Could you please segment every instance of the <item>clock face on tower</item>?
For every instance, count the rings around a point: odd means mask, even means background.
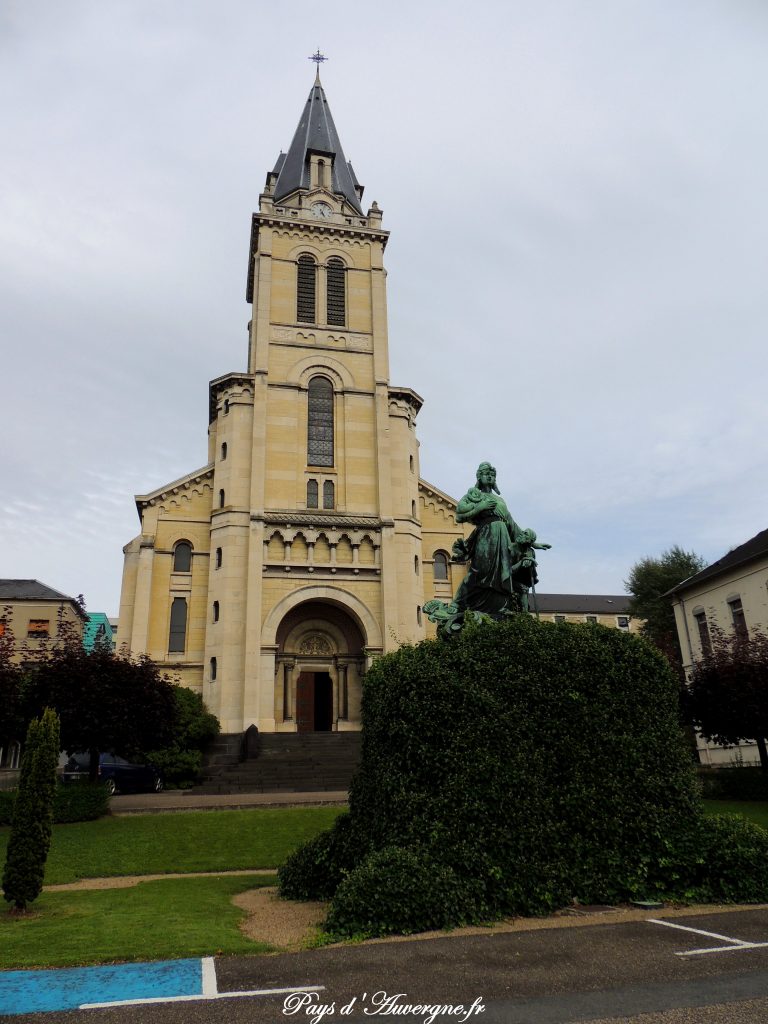
[[[310,211],[313,217],[320,218],[329,218],[332,212],[331,207],[324,203],[320,202],[316,202],[311,206]]]

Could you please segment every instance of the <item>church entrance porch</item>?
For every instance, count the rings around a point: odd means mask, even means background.
[[[275,658],[275,705],[277,730],[283,732],[333,732],[359,729],[361,680],[365,669],[365,642],[361,627],[345,609],[330,602],[308,601],[291,609],[283,619],[277,631],[277,650]]]

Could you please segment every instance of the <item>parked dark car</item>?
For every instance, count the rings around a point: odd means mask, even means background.
[[[158,792],[162,791],[164,783],[162,773],[152,766],[132,763],[117,755],[110,753],[102,753],[99,757],[99,780],[105,784],[110,793],[123,792],[151,791]],[[79,752],[72,755],[64,766],[61,777],[62,783],[69,784],[87,780],[89,775],[90,754],[86,752]]]

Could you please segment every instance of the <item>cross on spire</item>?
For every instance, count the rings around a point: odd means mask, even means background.
[[[317,70],[319,74],[319,68],[321,63],[326,61],[328,58],[322,55],[318,47],[317,51],[313,55],[308,58],[309,59],[316,63]]]

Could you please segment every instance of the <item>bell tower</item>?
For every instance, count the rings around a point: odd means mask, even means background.
[[[334,729],[358,728],[360,679],[370,656],[425,636],[419,610],[423,597],[418,455],[415,422],[422,401],[414,391],[389,385],[385,253],[388,238],[377,203],[362,207],[364,190],[345,156],[318,72],[289,147],[268,174],[252,220],[246,298],[251,305],[247,373],[230,373],[211,382],[209,457],[214,469],[208,603],[219,609],[219,620],[206,631],[203,696],[227,728],[254,722],[266,731],[302,729],[310,700],[301,690],[301,680],[316,674],[331,705],[316,712],[316,721],[332,720]]]

